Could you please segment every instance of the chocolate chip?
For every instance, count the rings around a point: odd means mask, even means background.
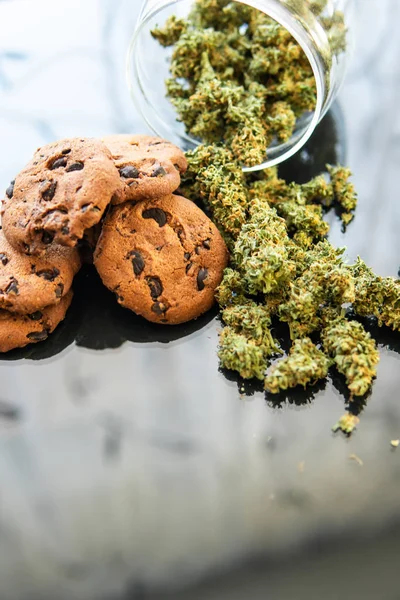
[[[66,155],[70,153],[71,151],[71,150],[69,147],[68,149],[64,149],[62,152],[63,155]]]
[[[196,247],[195,250],[195,252],[198,256],[200,253],[200,247]]]
[[[202,267],[199,270],[197,277],[197,287],[200,292],[204,289],[205,285],[204,281],[208,276],[208,271],[206,268]]]
[[[70,231],[69,227],[65,225],[61,227],[61,233],[64,235],[69,235]]]
[[[55,194],[55,193],[57,186],[57,182],[55,181],[51,181],[47,180],[43,182],[42,182],[40,186],[39,190],[43,199],[47,201],[52,200]]]
[[[124,178],[129,179],[133,178],[134,179],[138,177],[139,175],[139,171],[136,167],[132,166],[125,166],[119,170],[120,176]]]
[[[53,268],[51,269],[44,269],[37,272],[36,271],[36,275],[48,281],[54,281],[54,280],[60,273],[60,272],[57,268]]]
[[[57,284],[55,291],[56,298],[61,298],[63,294],[64,289],[64,285],[62,283],[58,283],[60,284]]]
[[[210,248],[210,240],[208,239],[206,240],[204,240],[202,246],[203,244],[203,247],[209,250]]]
[[[40,320],[43,316],[43,313],[39,311],[37,311],[28,315],[29,319],[33,320],[34,321]]]
[[[136,251],[131,251],[128,255],[129,258],[132,257],[132,263],[134,274],[138,277],[142,272],[145,266],[145,262],[140,252]]]
[[[151,309],[155,314],[160,315],[164,314],[166,312],[167,308],[164,303],[156,302],[152,305]]]
[[[187,274],[192,266],[192,263],[188,263],[186,266],[186,270],[185,268],[186,274]]]
[[[43,331],[39,332],[34,332],[27,334],[27,338],[33,341],[39,342],[44,340],[47,339],[49,333],[45,328]]]
[[[189,260],[191,256],[191,253],[187,252],[184,253],[184,258],[185,260]]]
[[[66,172],[70,172],[83,170],[84,166],[84,165],[82,162],[78,161],[74,163],[73,163],[69,166],[66,168]]]
[[[63,157],[60,157],[53,162],[50,167],[51,170],[57,169],[63,167],[65,167],[67,163],[67,158]]]
[[[148,285],[150,289],[150,293],[153,300],[155,300],[162,294],[163,290],[163,286],[161,281],[159,277],[153,276],[149,276],[145,278]]]
[[[164,226],[167,222],[167,216],[165,212],[161,209],[159,208],[151,208],[146,210],[142,212],[142,217],[146,219],[153,219],[158,223],[159,227],[160,227]]]
[[[167,173],[165,169],[160,165],[157,165],[152,172],[151,177],[164,177]]]
[[[12,180],[6,191],[6,194],[9,199],[11,199],[13,196],[14,190],[15,180]]]
[[[6,266],[9,261],[9,260],[6,254],[4,253],[0,253],[0,260],[4,267],[5,266]]]
[[[52,243],[54,238],[54,234],[52,234],[46,231],[43,231],[42,236],[42,242],[47,245]]]
[[[13,277],[11,281],[8,285],[5,290],[5,293],[14,293],[17,295],[19,294],[18,283],[18,281],[14,278]]]

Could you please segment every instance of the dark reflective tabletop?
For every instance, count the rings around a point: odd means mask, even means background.
[[[215,599],[270,598],[275,600],[399,598],[400,455],[389,442],[400,437],[400,337],[385,330],[373,330],[382,354],[371,396],[352,408],[361,415],[359,427],[351,438],[330,432],[349,402],[341,378],[333,374],[316,388],[272,398],[255,386],[219,370],[216,352],[220,325],[216,309],[196,321],[181,326],[163,327],[150,324],[119,306],[89,265],[76,277],[74,302],[66,320],[46,342],[0,356],[0,600],[12,600]],[[131,131],[146,132],[135,113],[124,80],[125,51],[139,10],[139,0],[71,0],[68,4],[45,0],[4,0],[0,2],[0,187],[5,188],[36,147],[61,137]],[[326,162],[344,161],[352,168],[360,199],[356,218],[344,234],[335,215],[329,215],[332,242],[347,246],[350,260],[359,255],[381,275],[397,275],[400,263],[399,218],[400,111],[400,41],[396,27],[400,17],[400,4],[395,0],[372,1],[367,0],[358,7],[356,30],[358,36],[353,61],[339,99],[304,149],[280,169],[283,177],[303,182],[321,171]]]

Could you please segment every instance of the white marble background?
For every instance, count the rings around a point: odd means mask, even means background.
[[[22,426],[2,426],[0,444],[0,600],[78,600],[122,598],[140,597],[144,587],[187,583],[253,554],[294,550],[320,532],[352,535],[363,529],[369,536],[399,515],[400,455],[390,451],[389,440],[400,436],[398,355],[388,350],[359,432],[350,441],[329,436],[329,427],[343,411],[343,401],[329,383],[313,406],[302,410],[290,409],[283,415],[268,408],[260,395],[240,400],[235,384],[222,377],[193,384],[186,375],[197,371],[200,356],[206,373],[216,369],[216,332],[212,324],[189,338],[197,344],[198,354],[187,353],[187,337],[162,348],[155,343],[143,353],[139,344],[99,353],[75,347],[64,350],[62,364],[57,357],[43,362],[0,363],[0,396],[17,404],[24,416]],[[124,80],[125,52],[139,8],[139,0],[4,0],[0,4],[0,187],[4,188],[37,146],[60,137],[145,129],[137,120]],[[348,157],[361,198],[357,218],[345,238],[335,225],[332,240],[348,245],[351,256],[359,253],[382,274],[396,274],[399,262],[399,229],[400,97],[400,38],[394,25],[400,22],[399,0],[361,0],[357,10],[358,41],[354,61],[340,97],[346,121]],[[375,598],[397,600],[385,592],[389,574],[375,587],[368,576],[350,594],[331,594],[308,579],[307,588],[293,590],[285,583],[297,574],[287,566],[278,579],[271,574],[268,598],[283,600],[304,598]],[[70,374],[93,384],[83,405],[75,403]],[[104,446],[115,443],[119,449],[116,461],[104,459]],[[117,368],[108,372],[109,356],[117,351],[121,359]],[[143,381],[142,375],[152,367],[157,381]],[[347,458],[354,452],[363,459],[363,467]],[[239,597],[237,586],[227,594],[232,598],[247,597],[248,589]],[[49,364],[55,377],[47,380]],[[225,597],[222,590],[211,597]],[[297,467],[304,461],[304,473]]]

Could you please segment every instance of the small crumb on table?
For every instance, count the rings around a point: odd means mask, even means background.
[[[349,459],[355,461],[359,466],[363,466],[364,465],[363,461],[360,457],[355,454],[351,454],[350,456],[349,454]]]

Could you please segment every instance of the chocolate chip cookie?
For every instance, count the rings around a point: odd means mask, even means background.
[[[39,257],[28,256],[19,252],[9,244],[2,230],[0,230],[0,309],[4,309],[22,314],[32,313],[49,305],[58,303],[67,294],[71,287],[73,279],[81,266],[78,249],[53,244],[49,245],[43,255]]]
[[[57,305],[50,306],[45,308],[41,311],[36,311],[29,315],[21,315],[4,310],[0,310],[0,352],[7,352],[15,348],[20,348],[32,343],[44,341],[48,336],[64,318],[72,300],[73,294],[71,289],[61,300]]]
[[[9,242],[17,249],[27,254],[38,255],[44,252],[49,244],[54,242],[67,246],[75,246],[83,236],[85,231],[100,221],[105,209],[114,195],[121,190],[122,186],[119,173],[106,146],[99,140],[74,138],[56,142],[38,149],[29,163],[8,187],[2,210],[2,221],[5,234]]]
[[[111,152],[123,184],[123,193],[115,196],[113,203],[116,204],[127,201],[138,201],[150,198],[158,198],[174,192],[180,186],[180,174],[185,172],[187,168],[187,162],[184,154],[178,147],[167,141],[160,138],[143,135],[112,135],[102,139]]]
[[[181,323],[197,317],[209,309],[214,301],[214,293],[222,278],[223,271],[227,264],[228,254],[224,241],[214,224],[194,203],[180,196],[170,195],[165,197],[113,207],[106,216],[102,232],[94,256],[95,265],[105,285],[116,294],[119,303],[150,321],[171,324]]]

